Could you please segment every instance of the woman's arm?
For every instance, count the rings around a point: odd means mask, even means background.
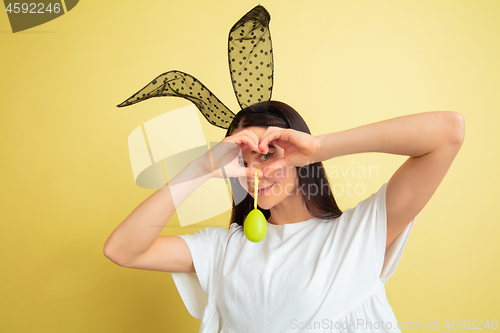
[[[142,257],[145,263],[135,263],[135,267],[145,267],[149,269],[170,271],[169,268],[186,265],[180,263],[181,257],[180,253],[171,253],[171,256],[165,255],[174,251],[167,251],[169,245],[165,243],[165,237],[159,239],[159,235],[168,221],[176,210],[173,198],[175,198],[175,203],[179,205],[207,180],[214,175],[205,173],[197,162],[193,161],[161,189],[157,190],[136,208],[110,235],[104,245],[104,255],[114,262],[122,266],[127,266],[137,258]],[[149,251],[147,256],[141,256],[151,248],[155,251]],[[184,254],[181,258],[189,258]],[[173,186],[169,184],[181,183]],[[165,251],[163,254],[155,252]],[[187,246],[184,246],[188,254]]]
[[[317,160],[323,161],[334,157],[365,152],[378,152],[410,156],[394,174],[388,182],[386,195],[387,217],[387,236],[386,249],[423,208],[431,198],[449,169],[463,142],[465,134],[465,122],[463,117],[460,113],[452,111],[433,111],[403,116],[343,131],[318,136],[319,145]]]

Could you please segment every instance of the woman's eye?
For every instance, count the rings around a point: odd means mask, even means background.
[[[270,158],[270,157],[276,153],[276,152],[271,153],[270,151],[268,154],[262,154],[260,157],[261,159],[265,161]],[[240,165],[241,166],[247,167],[247,163],[241,158],[240,157],[238,161]],[[272,147],[274,146],[270,146],[268,147]]]
[[[267,153],[269,154],[261,155],[261,157],[265,157],[264,161],[265,160],[266,160],[270,157],[276,153]]]

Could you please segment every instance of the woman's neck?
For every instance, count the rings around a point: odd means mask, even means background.
[[[314,216],[310,214],[305,205],[303,199],[301,195],[297,194],[288,197],[284,200],[270,209],[271,215],[268,221],[273,224],[278,225],[301,222],[314,218]]]

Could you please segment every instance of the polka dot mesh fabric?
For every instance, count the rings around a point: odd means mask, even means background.
[[[261,6],[257,6],[236,23],[232,28],[229,35],[229,47],[228,51],[229,59],[229,65],[234,91],[242,109],[258,102],[266,101],[270,100],[272,91],[273,81],[273,66],[272,47],[269,26],[270,17],[268,12]]]
[[[175,96],[185,98],[193,103],[210,123],[221,128],[228,128],[235,115],[204,85],[194,77],[184,72],[173,70],[160,75],[147,85],[124,102],[118,105],[118,107],[128,106],[153,97],[166,96]]]
[[[228,56],[231,79],[235,95],[241,108],[241,110],[257,103],[271,101],[273,82],[273,58],[271,38],[269,29],[270,15],[263,6],[258,5],[241,18],[230,30],[228,41]],[[192,102],[212,125],[225,129],[229,128],[235,114],[218,99],[208,88],[192,75],[176,70],[172,70],[160,75],[117,107],[128,106],[153,97],[170,96],[182,97]]]

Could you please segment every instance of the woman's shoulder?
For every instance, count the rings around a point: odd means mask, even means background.
[[[199,240],[206,242],[219,241],[226,239],[230,230],[228,228],[220,227],[206,227],[191,234],[179,235],[181,237],[185,239],[188,238],[188,239]]]
[[[237,233],[239,228],[243,228],[236,223],[232,223],[229,227],[206,227],[195,232],[191,234],[179,235],[181,238],[208,243],[213,243],[218,244],[227,241],[233,234]]]
[[[244,228],[236,223],[232,223],[227,227],[208,227],[204,229],[209,234],[214,238],[226,239],[226,240],[234,234],[238,233],[241,229],[242,232]]]
[[[243,226],[242,226],[235,222],[234,222],[229,225],[228,232],[231,233],[241,228],[241,230],[243,230]]]

